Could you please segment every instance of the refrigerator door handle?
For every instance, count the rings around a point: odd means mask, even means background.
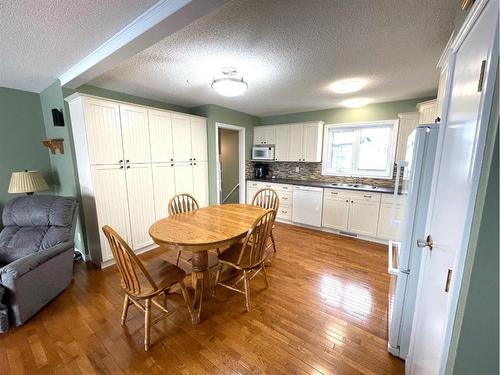
[[[394,255],[394,249],[398,250],[397,251],[397,259],[399,263],[399,257],[400,247],[401,243],[395,241],[389,240],[388,247],[388,273],[395,276],[399,275],[400,272],[398,268],[394,266],[394,261],[393,263]]]

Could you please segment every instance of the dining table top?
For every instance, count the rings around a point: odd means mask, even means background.
[[[156,222],[150,227],[149,233],[153,240],[159,245],[181,250],[200,251],[204,251],[221,247],[232,244],[237,240],[244,237],[259,216],[265,213],[267,210],[260,207],[246,204],[225,204],[223,205],[215,205],[197,209],[192,211],[178,214],[167,217]]]

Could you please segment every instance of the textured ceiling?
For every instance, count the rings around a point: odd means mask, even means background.
[[[38,92],[50,85],[64,72],[77,63],[158,1],[155,0],[0,0],[0,86]]]
[[[133,57],[89,83],[95,86],[190,107],[205,104],[216,104],[260,116],[337,107],[341,101],[354,96],[368,97],[374,102],[382,102],[435,95],[438,79],[436,64],[453,29],[453,20],[459,2],[455,0],[373,0],[325,1],[283,0],[234,0]],[[250,87],[243,96],[231,98],[220,97],[210,87],[211,80],[225,66],[234,66],[242,73]],[[338,95],[328,90],[328,85],[337,79],[361,77],[370,81],[365,89],[355,95]]]

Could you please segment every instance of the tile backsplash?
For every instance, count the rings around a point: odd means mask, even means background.
[[[269,165],[269,169],[276,178],[297,180],[322,181],[336,183],[353,183],[355,179],[351,177],[335,176],[324,176],[321,174],[322,166],[322,162],[316,163],[282,162],[274,162],[272,163],[266,163]],[[394,167],[393,179],[360,178],[356,178],[357,182],[370,185],[394,187],[394,182],[396,167]],[[250,161],[246,161],[246,178],[253,178],[253,170],[255,162]],[[299,167],[299,172],[296,172],[296,167]]]

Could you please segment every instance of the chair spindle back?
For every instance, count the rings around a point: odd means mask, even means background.
[[[252,205],[258,206],[267,209],[271,209],[277,211],[279,206],[279,198],[277,193],[273,189],[265,188],[257,191],[254,196],[252,200]]]
[[[168,207],[168,214],[171,215],[192,211],[198,209],[199,205],[196,199],[191,195],[187,193],[176,194],[169,202]]]
[[[243,265],[246,267],[253,267],[265,261],[267,254],[266,250],[267,246],[267,241],[271,233],[274,223],[276,215],[276,211],[270,208],[269,210],[256,219],[252,227],[247,234],[243,242],[237,265],[241,266],[243,261],[248,264]]]

